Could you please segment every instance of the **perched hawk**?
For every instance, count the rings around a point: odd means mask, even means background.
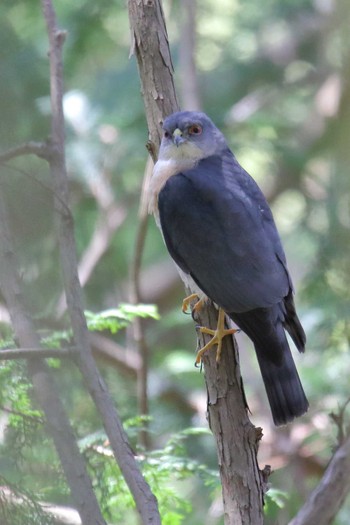
[[[162,232],[168,251],[174,260],[185,283],[202,301],[206,296],[220,308],[219,324],[212,340],[205,348],[217,344],[221,348],[221,339],[233,330],[224,330],[224,311],[249,337],[253,342],[275,424],[280,426],[307,412],[308,404],[287,341],[285,330],[289,333],[299,352],[304,352],[306,337],[295,310],[292,281],[286,265],[286,259],[270,208],[257,184],[240,165],[226,143],[224,136],[203,112],[176,112],[164,120],[163,135],[159,155],[149,189],[149,211],[153,213]],[[206,334],[211,332],[207,329],[202,329]]]

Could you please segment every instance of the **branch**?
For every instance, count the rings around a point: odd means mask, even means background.
[[[87,473],[84,461],[80,453],[71,427],[64,408],[60,400],[56,385],[49,368],[43,360],[38,358],[27,360],[27,371],[33,385],[34,393],[41,409],[45,414],[48,431],[54,442],[73,497],[85,525],[105,525],[92,486],[91,481]],[[0,284],[1,292],[7,304],[16,338],[23,347],[40,348],[40,340],[34,329],[32,321],[26,312],[20,286],[17,261],[13,249],[13,244],[7,218],[3,196],[0,192]]]
[[[0,361],[5,360],[27,359],[60,358],[64,358],[71,357],[76,351],[76,347],[68,348],[63,348],[59,349],[55,348],[50,349],[46,348],[38,347],[31,348],[27,347],[25,348],[3,349],[0,350]]]
[[[90,333],[90,343],[92,347],[93,353],[96,357],[104,359],[115,366],[115,365],[122,370],[121,371],[134,379],[141,364],[140,356],[136,352],[129,348],[124,348],[114,341],[105,336],[98,333]]]
[[[14,158],[26,155],[32,154],[44,159],[48,160],[51,154],[51,150],[49,142],[41,143],[30,141],[15,147],[7,151],[0,154],[0,163],[2,164]]]
[[[346,440],[338,449],[332,458],[324,475],[316,488],[311,494],[304,506],[300,510],[295,518],[288,525],[328,525],[333,522],[334,517],[340,509],[346,497],[350,491],[350,435]]]
[[[257,459],[258,442],[261,436],[261,431],[255,429],[248,419],[244,394],[241,381],[236,348],[233,339],[225,338],[225,349],[220,365],[216,364],[213,352],[203,360],[208,394],[208,408],[210,425],[216,439],[223,492],[225,520],[225,525],[261,525],[263,521],[263,495],[266,489],[267,469],[264,474],[259,471]],[[175,93],[172,71],[172,66],[163,13],[160,0],[141,2],[137,0],[128,0],[129,13],[133,42],[133,47],[138,63],[149,131],[151,139],[154,144],[154,152],[158,151],[161,133],[160,124],[164,117],[179,109]],[[217,311],[211,306],[206,306],[200,314],[200,322],[205,326],[216,329]],[[203,348],[204,340],[201,336],[199,345]]]
[[[38,504],[44,513],[48,514],[50,517],[50,523],[55,523],[55,525],[83,525],[78,512],[75,509],[67,507],[55,505],[44,502],[38,502]],[[28,497],[12,490],[6,486],[0,486],[0,496],[1,506],[7,503],[12,506],[14,505],[19,506],[28,505]]]
[[[139,218],[133,259],[131,264],[130,279],[130,300],[132,304],[139,304],[142,300],[140,292],[140,276],[142,257],[146,238],[148,222],[148,214],[146,202],[147,188],[152,174],[153,166],[153,162],[149,156],[146,164],[143,181],[139,209]],[[137,376],[137,389],[138,411],[140,415],[148,415],[149,411],[148,396],[148,382],[149,352],[144,331],[144,322],[140,317],[136,317],[128,331],[131,335],[132,343],[136,350],[140,359],[140,365]],[[149,435],[146,424],[139,432],[139,442],[142,447],[148,449],[150,445],[149,440]]]
[[[118,205],[115,201],[113,191],[105,174],[103,170],[97,182],[89,180],[88,183],[92,194],[95,198],[98,208],[98,216],[95,223],[95,228],[89,242],[82,255],[78,264],[78,273],[81,286],[84,287],[90,278],[96,266],[108,248],[111,240],[126,218],[127,214],[127,207],[124,205]],[[56,308],[57,316],[60,317],[64,314],[66,307],[64,292],[59,299]]]
[[[62,46],[65,34],[57,28],[56,15],[50,0],[42,0],[43,8],[50,44],[50,71],[52,122],[51,134],[56,153],[50,160],[50,169],[55,190],[55,204],[59,247],[64,285],[68,309],[75,341],[78,348],[78,355],[79,367],[89,392],[101,416],[112,450],[127,484],[131,492],[143,523],[149,525],[158,525],[160,521],[156,498],[143,478],[130,446],[113,402],[106,385],[98,370],[92,354],[87,326],[83,308],[82,292],[78,276],[76,247],[74,235],[74,227],[71,216],[62,206],[61,201],[68,203],[68,179],[65,161],[64,142],[64,123],[62,99],[63,95],[62,56]]]

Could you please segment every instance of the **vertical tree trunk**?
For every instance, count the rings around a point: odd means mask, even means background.
[[[261,525],[263,521],[263,496],[265,488],[263,476],[258,467],[257,456],[258,443],[261,432],[253,427],[248,418],[234,339],[226,338],[222,360],[218,366],[215,361],[215,351],[203,358],[208,396],[208,413],[210,426],[216,439],[223,493],[225,525]],[[153,143],[153,155],[156,160],[161,135],[161,121],[168,115],[179,109],[175,92],[173,77],[173,70],[163,12],[160,0],[128,0],[132,45],[132,51],[136,55],[150,136]],[[217,311],[209,305],[200,312],[200,324],[216,329]],[[201,335],[200,347],[205,343]]]

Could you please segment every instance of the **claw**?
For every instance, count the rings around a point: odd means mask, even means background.
[[[196,300],[196,302],[194,306],[193,307],[193,311],[197,312],[201,309],[205,301],[205,299],[200,299],[198,295],[194,293],[183,299],[182,308],[182,313],[186,313],[190,306],[192,301]]]
[[[222,348],[222,341],[225,336],[234,334],[239,330],[235,329],[225,329],[225,313],[220,307],[218,321],[216,330],[212,330],[208,328],[204,327],[200,327],[199,329],[201,333],[211,335],[213,336],[211,340],[201,349],[198,352],[196,357],[195,366],[197,366],[201,362],[203,354],[214,345],[217,345],[216,356],[216,362],[219,362],[220,360]]]

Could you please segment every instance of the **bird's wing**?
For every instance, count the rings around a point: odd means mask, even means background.
[[[159,194],[159,207],[161,227],[167,247],[172,257],[182,270],[190,275],[207,296],[228,312],[242,312],[261,307],[268,307],[281,301],[288,293],[292,285],[286,266],[286,260],[270,209],[261,191],[253,179],[243,170],[229,150],[225,150],[220,154],[201,160],[195,168],[173,176],[167,182]]]

